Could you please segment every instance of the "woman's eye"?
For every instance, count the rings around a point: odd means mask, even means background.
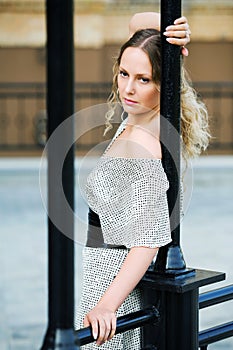
[[[129,75],[124,71],[119,71],[119,75],[121,75],[122,77],[126,77]]]
[[[143,78],[143,76],[140,80],[143,82],[141,83],[149,83],[150,79],[148,78]]]

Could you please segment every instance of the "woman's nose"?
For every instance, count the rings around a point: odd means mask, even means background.
[[[130,94],[134,94],[135,92],[135,88],[133,80],[129,79],[126,86],[126,93]]]

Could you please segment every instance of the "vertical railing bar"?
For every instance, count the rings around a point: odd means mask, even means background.
[[[72,116],[74,112],[74,48],[73,25],[73,0],[47,0],[46,5],[47,45],[47,105],[48,121],[47,125],[48,137],[47,149],[48,169],[48,252],[49,256],[48,263],[48,327],[41,350],[67,349],[72,350],[77,349],[74,338],[74,222],[74,149],[73,140],[74,128]]]

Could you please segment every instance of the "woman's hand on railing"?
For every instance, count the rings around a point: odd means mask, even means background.
[[[115,313],[111,310],[105,307],[97,305],[96,307],[95,307],[85,316],[84,321],[84,327],[89,327],[91,325],[93,338],[96,340],[97,345],[101,345],[107,341],[113,339],[111,338],[115,335],[116,327],[116,317]]]
[[[116,325],[116,329],[115,334],[117,334],[133,329],[144,326],[147,324],[154,324],[154,325],[160,321],[160,317],[158,309],[154,306],[151,306],[144,309],[125,315],[117,318]],[[80,329],[75,331],[76,337],[75,343],[79,346],[85,345],[90,343],[94,341],[93,331],[90,325],[88,327]],[[87,319],[87,323],[84,324],[90,323]]]

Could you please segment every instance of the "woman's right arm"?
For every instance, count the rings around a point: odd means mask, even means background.
[[[137,285],[147,270],[159,248],[152,248],[141,246],[137,247],[132,247],[129,252],[122,265],[120,270],[96,306],[88,312],[84,319],[84,327],[92,326],[92,335],[97,341],[97,345],[102,345],[105,341],[109,340],[114,336],[116,329],[116,317],[115,313],[130,293]]]
[[[160,13],[152,12],[141,12],[143,13],[138,13],[134,14],[130,20],[129,25],[129,33],[131,37],[137,30],[138,30],[150,28],[158,29],[156,30],[160,31]]]

